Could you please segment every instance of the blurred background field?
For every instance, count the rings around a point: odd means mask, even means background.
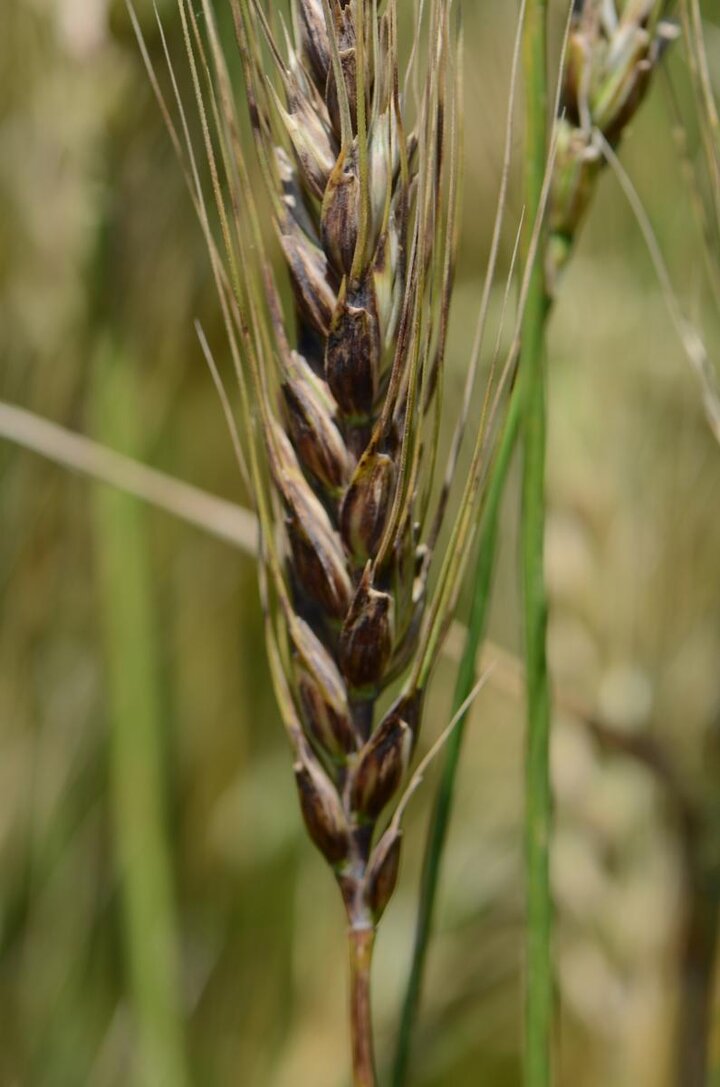
[[[253,561],[232,548],[151,508],[141,507],[0,439],[0,1087],[171,1086],[344,1087],[346,1060],[344,924],[335,886],[301,829],[286,744],[270,690]],[[608,170],[564,283],[551,327],[548,572],[551,594],[550,652],[558,692],[553,756],[557,811],[553,870],[558,919],[559,1083],[583,1087],[656,1087],[688,1083],[708,1012],[720,1028],[715,973],[720,865],[720,458],[633,214]],[[233,501],[246,502],[218,401],[192,328],[198,316],[221,359],[222,335],[205,250],[122,4],[103,0],[14,0],[4,6],[0,42],[0,396]],[[507,654],[472,711],[413,1068],[417,1087],[513,1086],[520,1082],[522,889],[521,836],[523,705],[513,659],[521,647],[516,570],[517,487],[507,497],[490,638]],[[465,202],[447,393],[447,418],[460,400],[471,323],[479,300],[498,184],[515,6],[479,0],[466,6]],[[720,357],[720,315],[714,308],[662,78],[622,146],[622,159],[639,188],[688,315],[702,327],[713,358]],[[401,885],[383,923],[374,973],[380,1062],[390,1057],[411,942],[419,865],[434,773],[411,807]],[[425,743],[448,721],[457,640],[452,640],[434,683]],[[691,155],[697,143],[683,50],[676,45],[668,67],[686,117]],[[707,2],[707,45],[720,92],[720,15]],[[171,51],[184,74],[181,34],[173,1],[161,3]],[[163,57],[150,3],[138,0],[138,12],[156,62]]]

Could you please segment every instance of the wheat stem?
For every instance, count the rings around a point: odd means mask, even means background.
[[[525,1079],[526,1087],[549,1087],[552,1076],[551,1054],[553,989],[551,958],[552,911],[549,872],[551,805],[549,753],[551,707],[546,655],[547,604],[544,581],[546,398],[544,370],[546,317],[549,309],[542,261],[535,264],[524,320],[520,368],[523,405],[522,563],[523,567],[527,682],[527,729],[525,826],[527,919]],[[528,6],[524,46],[526,114],[525,204],[532,218],[540,205],[547,150],[546,0],[531,0]]]
[[[371,968],[375,935],[374,928],[349,928],[348,933],[348,941],[350,972],[350,1017],[353,1081],[353,1087],[376,1087],[376,1078],[373,1047],[371,1000]]]
[[[111,721],[110,771],[117,869],[119,874],[132,1006],[138,1029],[139,1084],[180,1087],[187,1082],[179,994],[175,910],[170,859],[171,848],[165,823],[166,775],[163,747],[156,639],[152,618],[151,575],[143,515],[134,498],[106,488],[97,488],[94,507]],[[124,358],[114,358],[112,352],[98,359],[92,403],[96,424],[106,439],[134,445],[133,422],[137,413],[133,380]]]

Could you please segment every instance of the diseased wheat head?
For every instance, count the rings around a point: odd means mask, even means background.
[[[256,143],[295,300],[293,345],[278,314],[272,353],[277,373],[277,411],[269,387],[264,408],[265,447],[283,532],[278,547],[281,569],[274,590],[281,615],[276,664],[288,692],[285,717],[295,746],[297,783],[307,830],[337,874],[351,925],[372,930],[394,886],[399,854],[399,829],[374,845],[376,821],[401,784],[417,739],[422,691],[417,676],[377,720],[376,703],[383,692],[416,658],[427,587],[430,554],[424,543],[433,473],[424,439],[435,423],[452,265],[456,120],[450,93],[451,38],[445,6],[431,5],[432,51],[412,133],[402,99],[394,5],[380,15],[376,3],[300,0],[294,11],[294,39],[281,50],[260,5],[239,6],[236,13]],[[262,36],[273,64],[278,91],[256,46]]]

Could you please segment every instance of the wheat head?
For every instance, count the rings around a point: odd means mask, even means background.
[[[375,841],[377,820],[400,787],[417,740],[422,692],[419,682],[411,683],[378,719],[377,700],[417,655],[430,559],[422,540],[432,475],[423,452],[424,435],[438,394],[452,263],[454,192],[449,176],[455,136],[446,130],[450,37],[447,13],[433,5],[434,50],[417,103],[416,132],[409,132],[400,84],[395,6],[380,14],[375,3],[300,0],[294,10],[294,33],[281,52],[263,8],[256,4],[236,8],[255,137],[296,305],[292,338],[284,321],[276,337],[277,407],[268,395],[265,447],[282,533],[278,546],[282,581],[272,583],[281,616],[275,665],[286,693],[300,803],[309,834],[336,873],[352,928],[373,929],[391,894],[398,871],[400,832],[396,827]],[[278,87],[263,78],[268,56],[274,60]],[[253,48],[262,36],[268,51],[264,60]]]

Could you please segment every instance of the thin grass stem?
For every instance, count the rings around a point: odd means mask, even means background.
[[[549,864],[551,794],[549,761],[551,705],[546,653],[547,604],[544,577],[546,415],[545,362],[545,330],[549,306],[542,260],[535,263],[523,324],[520,375],[523,402],[522,553],[524,593],[527,718],[525,808],[526,904],[525,1087],[549,1087],[552,1077],[553,978],[551,960],[552,911]],[[528,5],[524,45],[526,109],[525,201],[531,221],[540,207],[547,151],[547,13],[545,0],[532,0]]]
[[[113,823],[133,1012],[138,1032],[138,1083],[182,1087],[187,1081],[180,1000],[177,928],[170,859],[171,851],[165,820],[167,776],[162,740],[162,717],[148,550],[142,512],[135,499],[104,486],[96,490],[94,508],[110,707],[110,768]],[[131,374],[123,361],[111,349],[97,361],[92,407],[97,429],[108,441],[134,447],[133,421],[138,414]]]

